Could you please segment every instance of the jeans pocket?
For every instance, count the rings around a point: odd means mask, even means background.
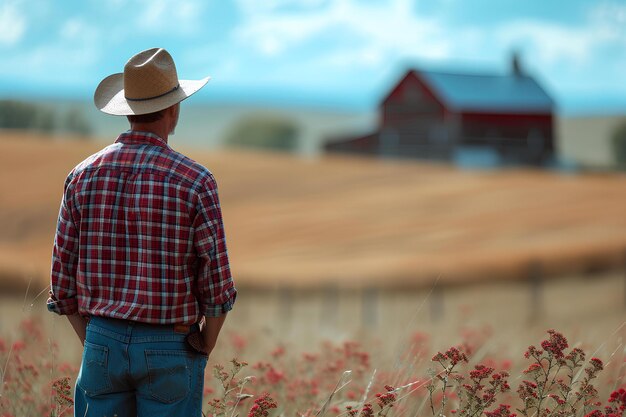
[[[179,401],[188,396],[190,392],[191,379],[190,360],[189,353],[185,351],[173,350],[146,350],[145,352],[149,381],[149,390],[152,397],[162,403],[171,403]]]
[[[83,354],[81,367],[77,382],[77,385],[84,390],[87,395],[92,396],[100,395],[112,389],[112,385],[108,370],[108,357],[109,351],[108,347],[85,341],[84,344]]]

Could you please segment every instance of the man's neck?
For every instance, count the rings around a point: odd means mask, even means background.
[[[168,143],[168,138],[169,134],[168,129],[163,124],[159,123],[133,123],[130,128],[134,131],[138,131],[151,133],[157,135],[167,143]]]

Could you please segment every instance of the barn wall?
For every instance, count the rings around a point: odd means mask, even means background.
[[[503,161],[536,164],[540,164],[554,157],[554,142],[553,119],[552,114],[531,114],[471,113],[467,112],[461,115],[461,146],[485,146],[494,148],[503,157]]]
[[[454,139],[453,130],[445,107],[415,72],[410,72],[392,91],[381,105],[382,123],[381,127],[378,153],[384,156],[405,157],[429,159],[449,159],[453,146]]]

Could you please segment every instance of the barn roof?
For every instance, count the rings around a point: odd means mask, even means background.
[[[505,111],[524,112],[552,112],[554,105],[553,100],[532,77],[523,74],[495,75],[458,74],[429,71],[416,71],[421,78],[448,107],[460,111],[490,111],[501,112]]]

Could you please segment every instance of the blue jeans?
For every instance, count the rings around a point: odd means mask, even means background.
[[[92,317],[88,324],[80,371],[76,383],[74,416],[79,417],[134,417],[182,416],[201,417],[204,374],[208,357],[194,352],[186,345],[184,333],[178,333],[172,325],[152,325],[135,322],[97,317]]]

